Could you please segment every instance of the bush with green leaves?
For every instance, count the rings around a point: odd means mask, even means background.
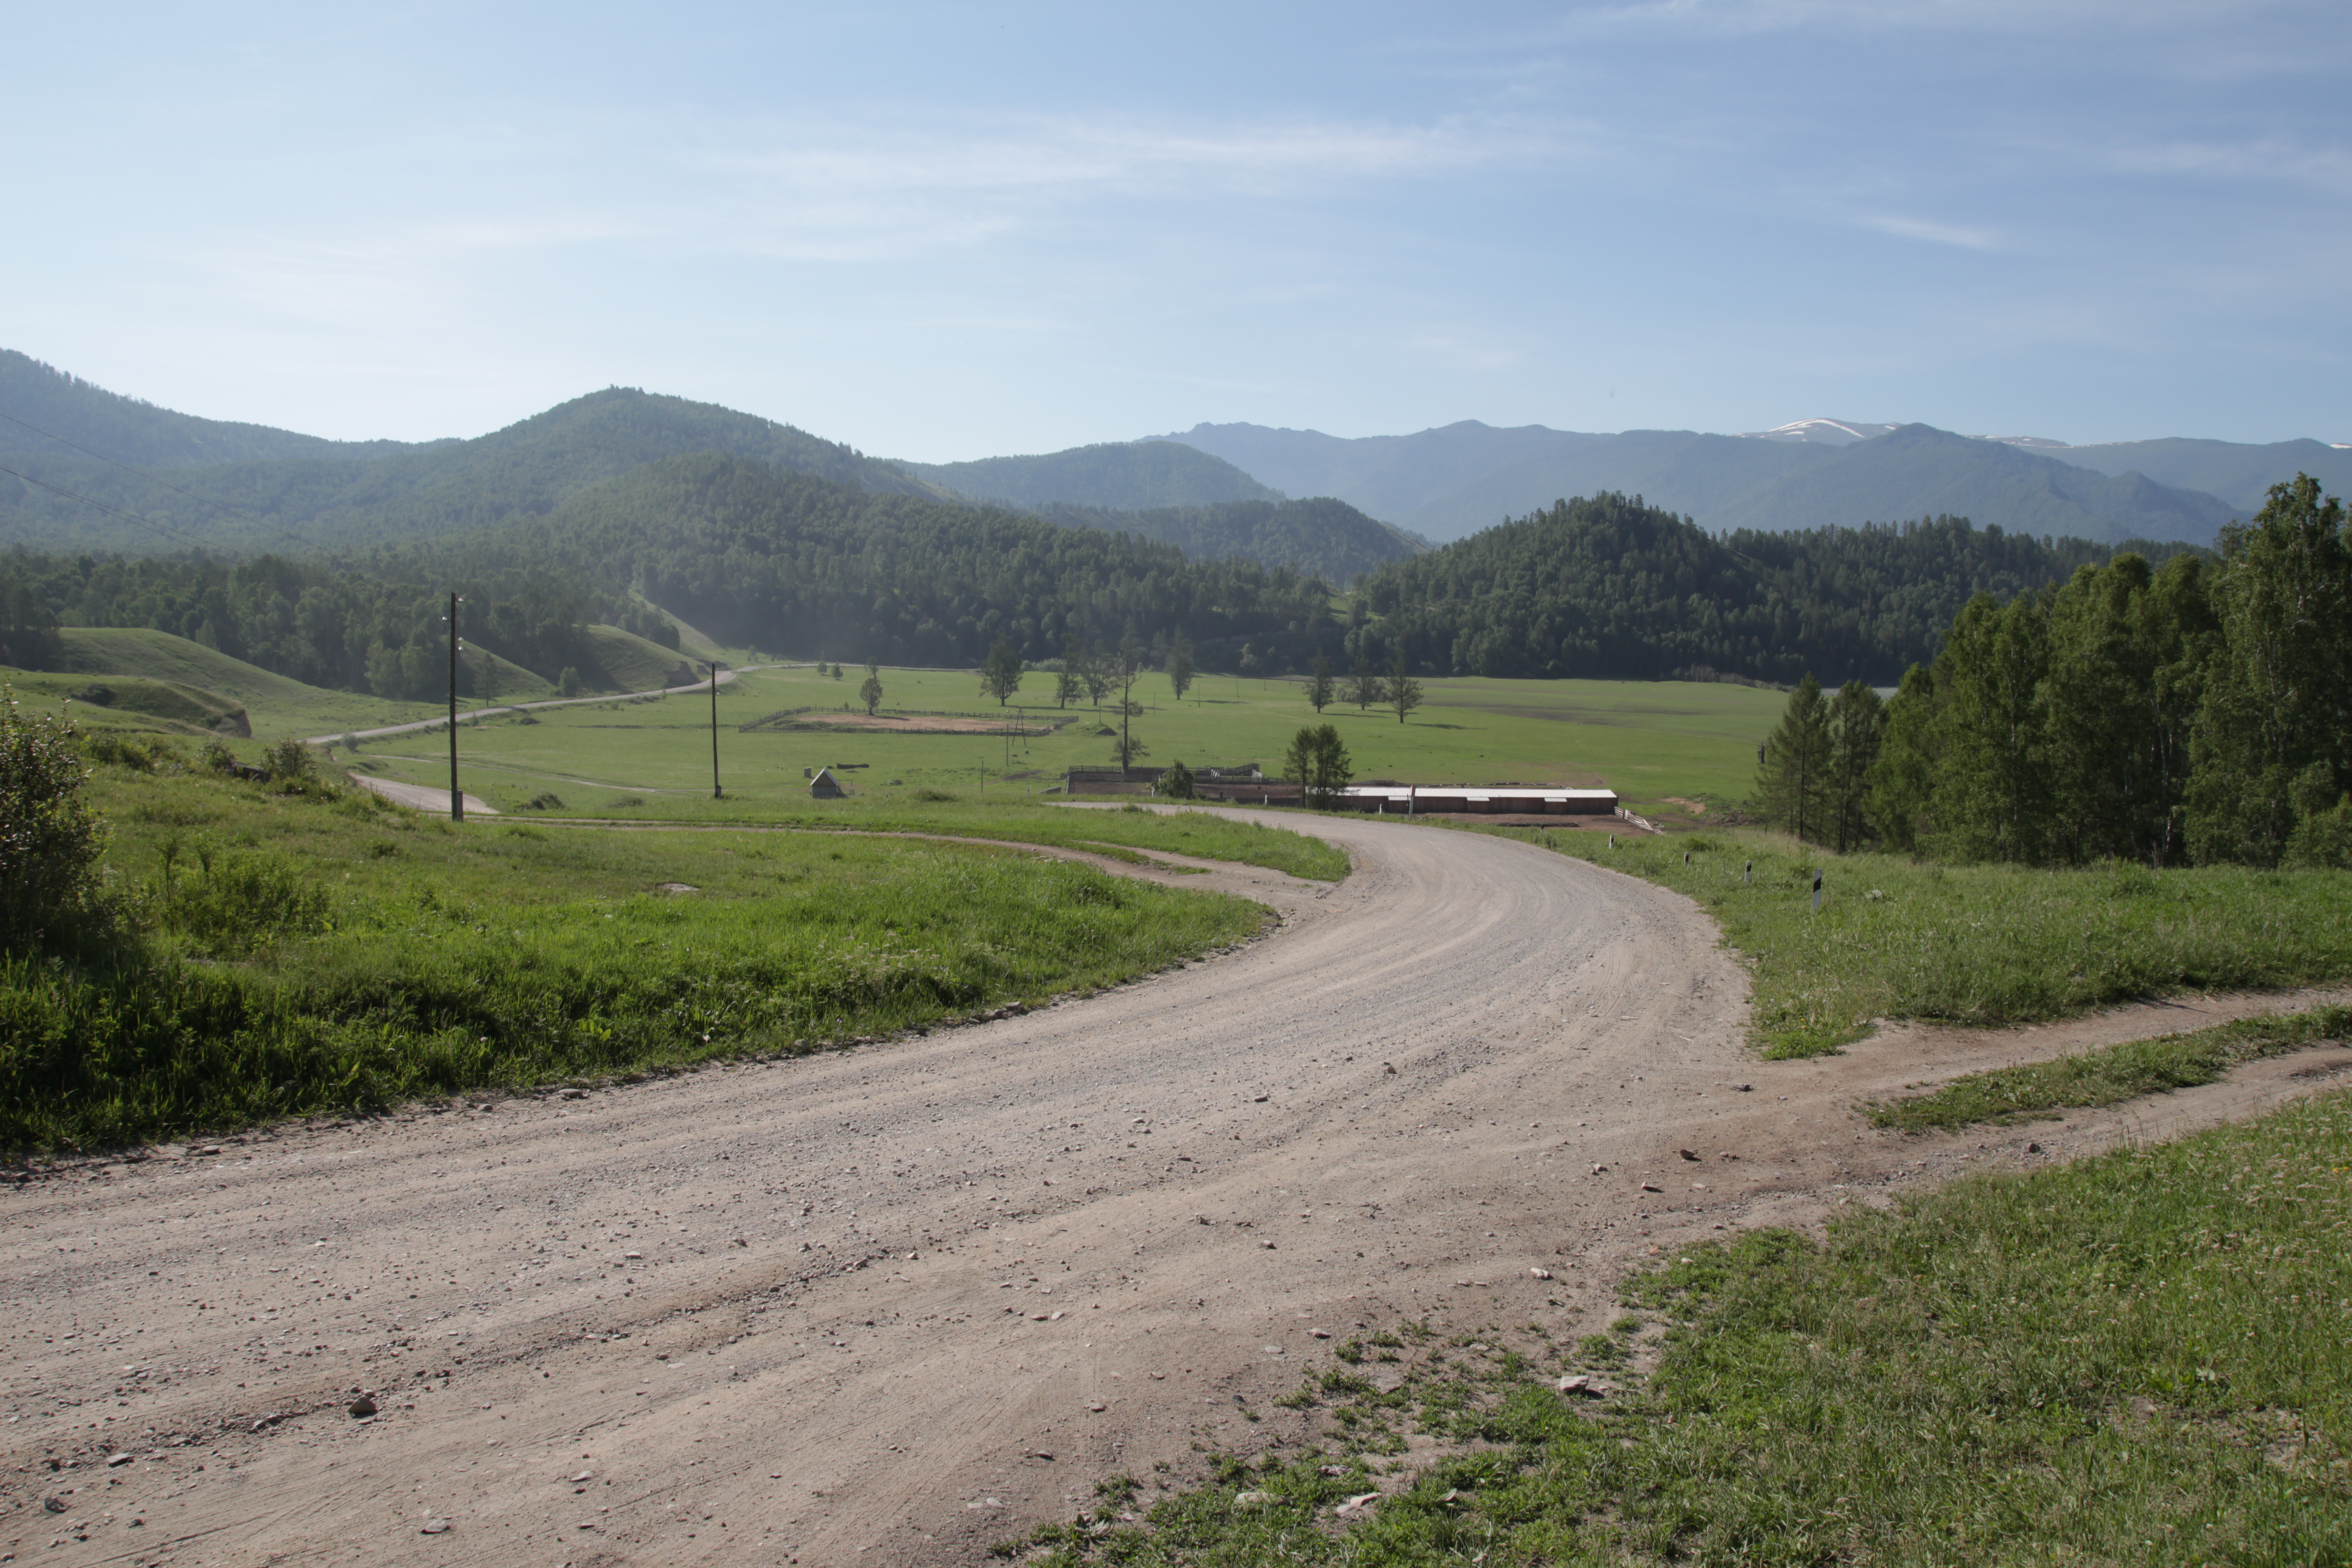
[[[12,689],[0,684],[0,942],[16,949],[37,943],[53,934],[58,923],[87,905],[95,889],[97,863],[104,847],[104,828],[79,795],[89,773],[70,717],[25,713]]]

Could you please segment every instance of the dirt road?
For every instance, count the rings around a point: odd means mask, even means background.
[[[1580,1326],[1609,1312],[1608,1279],[1662,1244],[1764,1220],[1811,1222],[1843,1195],[2017,1156],[2030,1136],[2095,1144],[2103,1123],[1992,1139],[1898,1140],[1864,1131],[1851,1100],[1916,1080],[1937,1055],[2033,1052],[1920,1036],[1822,1062],[1761,1064],[1740,1051],[1744,980],[1692,905],[1616,874],[1491,837],[1339,819],[1315,828],[1352,849],[1360,868],[1336,889],[1247,874],[1285,925],[1252,948],[1084,1002],[823,1058],[744,1067],[590,1094],[280,1131],[0,1189],[8,1247],[0,1415],[0,1551],[45,1563],[979,1563],[989,1543],[1076,1510],[1108,1472],[1197,1465],[1192,1441],[1251,1443],[1286,1419],[1264,1406],[1328,1359],[1331,1335],[1408,1315]],[[363,1388],[379,1413],[345,1414]]]

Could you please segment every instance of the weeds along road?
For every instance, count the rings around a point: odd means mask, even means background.
[[[1069,1517],[1109,1472],[1198,1474],[1195,1442],[1250,1447],[1303,1419],[1272,1407],[1356,1327],[1424,1314],[1583,1331],[1610,1315],[1606,1280],[1664,1240],[1778,1215],[1861,1162],[1849,1068],[1743,1056],[1744,978],[1696,907],[1649,885],[1495,837],[1329,818],[1312,827],[1351,849],[1359,869],[1336,889],[1249,871],[1248,889],[1283,910],[1281,929],[1244,950],[1079,1003],[839,1055],[718,1070],[609,1090],[288,1129],[0,1189],[9,1258],[0,1397],[0,1551],[47,1563],[968,1563],[1040,1521]],[[379,1413],[345,1414],[363,1388]]]

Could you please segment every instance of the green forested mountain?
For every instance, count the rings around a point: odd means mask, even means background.
[[[1097,444],[1045,455],[995,458],[948,464],[898,463],[899,468],[965,495],[1024,507],[1055,503],[1129,510],[1195,506],[1245,500],[1279,500],[1279,495],[1232,464],[1192,447],[1169,441]]]
[[[1343,587],[1379,565],[1419,553],[1425,546],[1396,529],[1330,497],[1298,500],[1244,500],[1198,507],[1150,509],[1139,511],[1047,504],[1034,510],[1055,523],[1129,532],[1178,547],[1193,559],[1244,559],[1286,567]]]
[[[1357,585],[1367,621],[1349,633],[1350,649],[1383,665],[1401,644],[1410,662],[1435,672],[1509,677],[1656,678],[1704,670],[1786,683],[1810,671],[1832,683],[1850,679],[1892,684],[1910,664],[1932,657],[1955,613],[1977,592],[2009,595],[2061,579],[2080,564],[2105,560],[2108,547],[2078,540],[2042,541],[1943,516],[1895,526],[1765,533],[1745,530],[1719,539],[1685,519],[1618,494],[1563,503],[1376,572]]]
[[[1129,636],[1148,646],[1185,635],[1204,668],[1232,668],[1248,646],[1279,662],[1308,659],[1317,635],[1328,635],[1328,586],[1295,572],[1241,561],[1189,561],[1174,547],[1121,533],[1062,527],[1024,513],[863,491],[738,457],[707,454],[656,461],[576,496],[553,511],[467,534],[384,550],[367,559],[373,574],[405,581],[472,580],[499,587],[552,579],[580,584],[582,593],[638,594],[725,641],[803,655],[933,665],[975,664],[1003,637],[1029,659],[1059,656],[1072,636],[1113,644]]]
[[[49,550],[99,549],[140,552],[199,548],[231,553],[340,546],[436,534],[550,510],[581,489],[659,458],[702,451],[728,452],[873,491],[945,497],[945,490],[850,448],[753,416],[674,397],[614,387],[578,398],[488,436],[377,456],[303,456],[153,468],[159,483],[47,442],[50,452],[19,450],[5,465],[36,479],[163,525],[160,531],[0,474],[0,541]],[[83,442],[112,458],[117,449]]]
[[[66,441],[140,468],[181,468],[221,463],[290,459],[368,459],[438,446],[392,441],[341,442],[257,425],[215,420],[184,415],[102,389],[16,351],[0,349],[0,412],[12,417],[0,421],[0,462],[19,456],[40,458],[73,456]]]

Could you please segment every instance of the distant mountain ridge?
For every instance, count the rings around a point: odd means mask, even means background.
[[[1004,457],[944,464],[898,462],[898,468],[980,500],[1029,506],[1051,503],[1133,510],[1248,500],[1279,501],[1283,497],[1229,462],[1188,445],[1171,440],[1096,444],[1044,455]]]
[[[39,548],[146,550],[197,547],[229,552],[344,546],[424,536],[551,510],[583,489],[659,458],[699,452],[726,452],[874,492],[955,500],[953,491],[852,448],[771,420],[681,398],[616,386],[574,399],[480,437],[421,445],[332,443],[261,426],[227,426],[100,393],[47,410],[57,423],[26,422],[101,455],[95,458],[0,420],[11,444],[5,463],[38,483],[0,474],[0,541]],[[211,459],[241,441],[247,451],[283,450],[291,456]],[[56,491],[66,490],[156,525],[103,512]],[[108,457],[154,473],[154,481],[104,460]],[[79,408],[87,418],[56,419]]]
[[[2221,443],[2140,443],[2116,448],[2053,448],[2038,437],[1995,440],[1960,436],[1922,425],[1894,426],[1826,419],[1801,421],[1748,437],[1684,431],[1565,432],[1537,426],[1501,429],[1472,420],[1403,436],[1349,438],[1251,425],[1203,425],[1165,438],[1200,447],[1287,493],[1332,494],[1373,516],[1438,541],[1460,538],[1559,499],[1617,492],[1692,517],[1710,531],[1780,531],[1951,514],[2017,532],[2114,542],[2138,538],[2210,544],[2222,523],[2252,513],[2269,484],[2311,471],[2333,490],[2352,489],[2352,454],[2310,441],[2251,447]],[[2230,485],[2227,496],[2185,482],[2193,477]]]

